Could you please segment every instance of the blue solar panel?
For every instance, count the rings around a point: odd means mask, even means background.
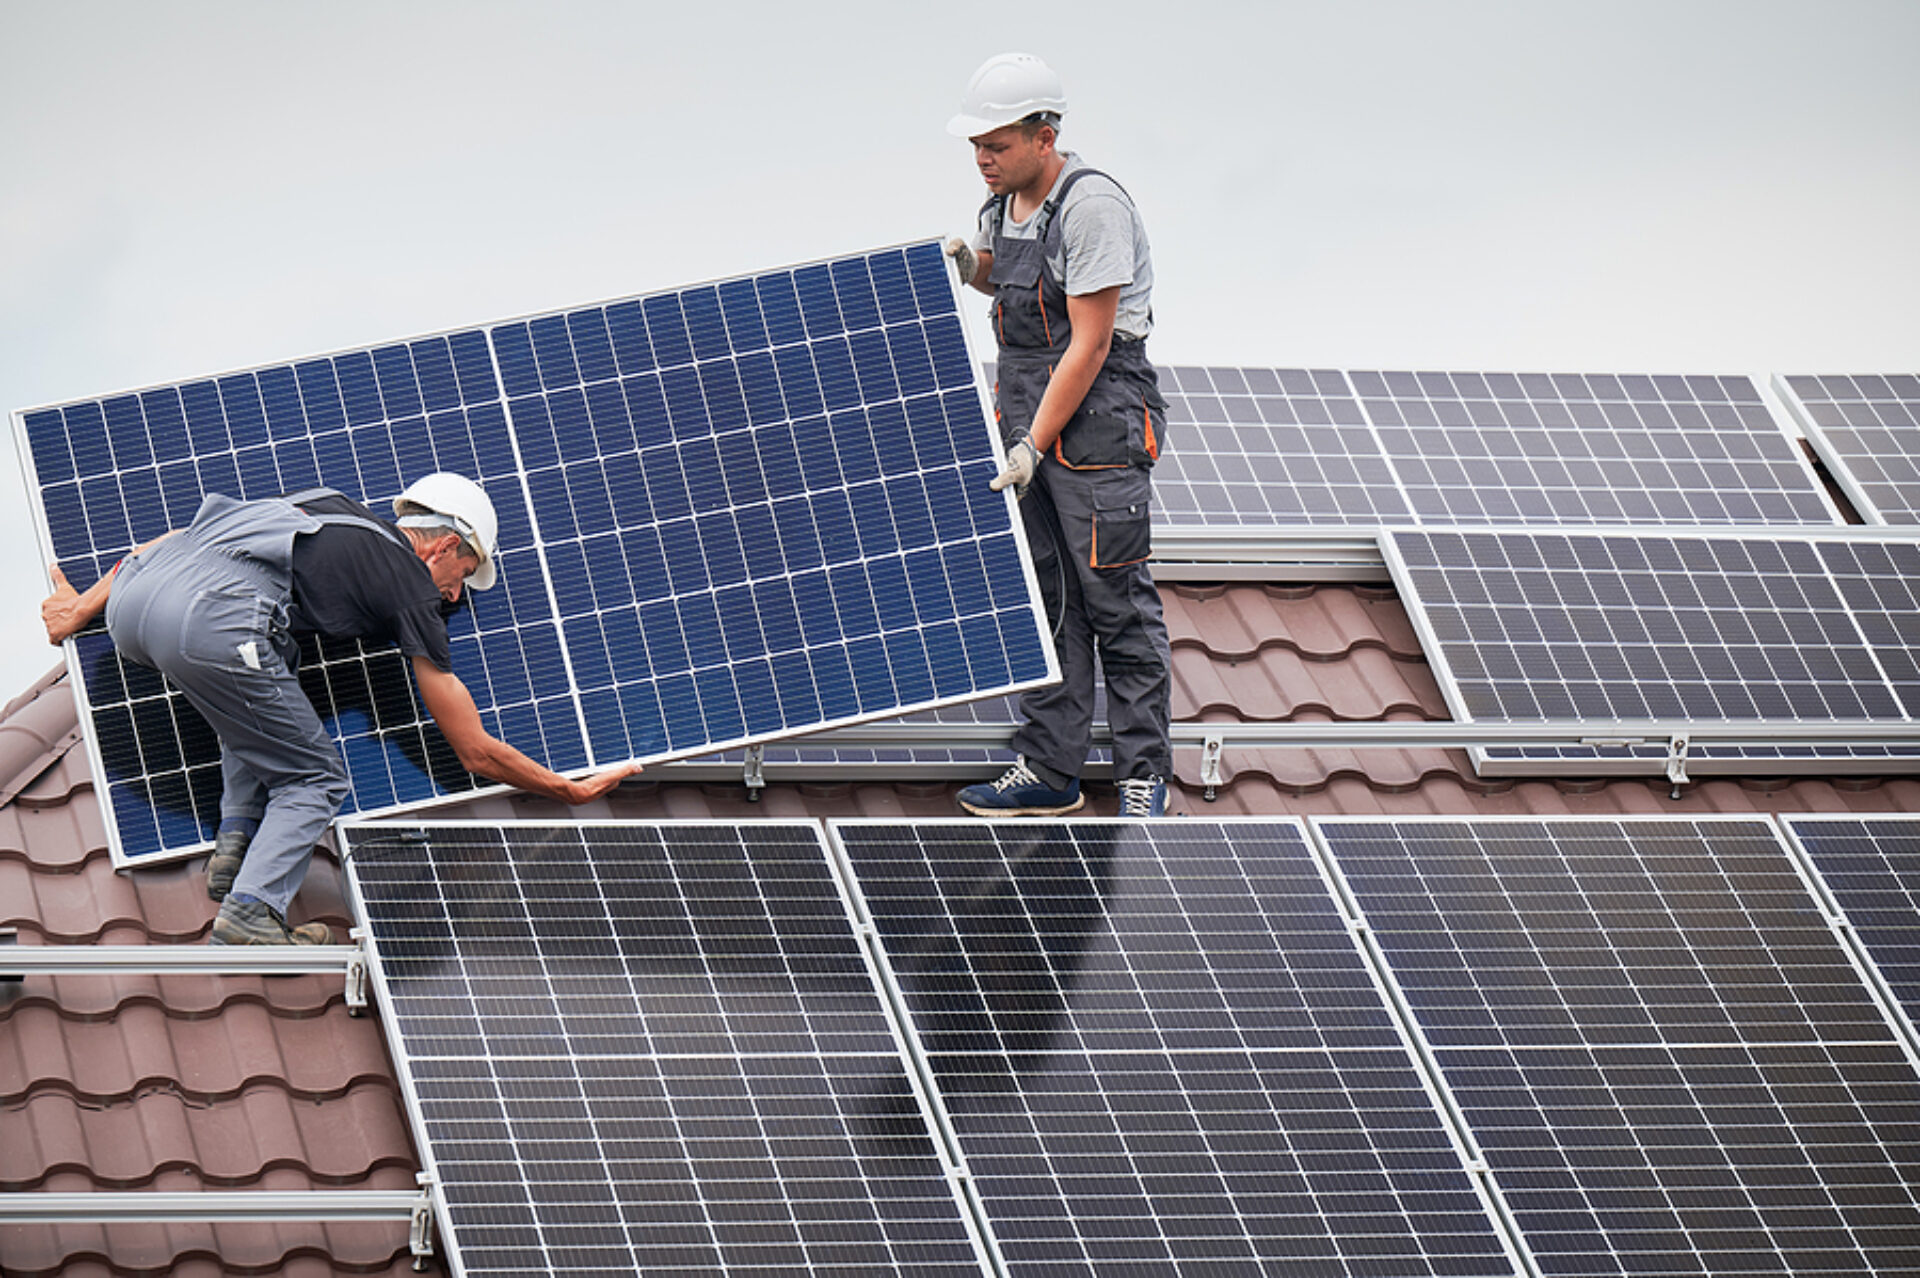
[[[1920,1074],[1766,819],[1350,819],[1315,821],[1541,1273],[1546,1275],[1888,1273],[1920,1269]]]
[[[623,760],[676,758],[1034,686],[1054,673],[1009,498],[987,490],[997,452],[959,317],[954,281],[935,244],[925,243],[334,356],[19,414],[50,554],[82,589],[134,544],[188,521],[204,492],[259,497],[325,483],[380,509],[407,481],[436,468],[479,477],[500,510],[500,584],[454,625],[455,670],[473,691],[489,730],[561,772]],[[122,861],[193,852],[211,838],[219,781],[210,739],[186,705],[119,660],[98,632],[73,645],[95,748],[111,797],[115,856]],[[374,812],[431,800],[473,785],[422,722],[402,662],[354,648],[309,651],[303,681],[341,745],[354,787],[347,811]]]

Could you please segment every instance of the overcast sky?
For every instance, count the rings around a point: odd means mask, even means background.
[[[966,145],[943,132],[974,67],[1007,48],[1039,54],[1063,75],[1071,104],[1062,142],[1121,179],[1142,207],[1155,248],[1158,363],[1608,372],[1916,372],[1920,359],[1920,0],[1278,0],[1066,0],[1020,7],[853,2],[708,4],[336,0],[307,4],[0,1],[0,408],[13,411],[964,231],[982,194]],[[0,519],[14,552],[0,557],[0,703],[56,664],[37,621],[46,584],[15,449],[0,449]]]

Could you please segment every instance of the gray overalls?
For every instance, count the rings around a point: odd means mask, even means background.
[[[294,503],[334,494],[320,488],[283,498],[242,502],[215,493],[206,497],[188,528],[124,562],[111,587],[106,614],[109,635],[122,656],[161,671],[205,718],[222,743],[222,818],[251,818],[260,822],[232,890],[265,902],[284,915],[306,874],[314,846],[350,792],[341,756],[297,680],[298,644],[289,627],[294,538],[329,525],[354,525],[397,537],[392,528],[350,514],[307,514]]]
[[[1062,667],[1062,683],[1023,694],[1019,704],[1024,721],[1011,743],[1018,752],[1065,778],[1079,777],[1090,747],[1094,700],[1096,647],[1105,679],[1116,779],[1172,778],[1170,735],[1170,649],[1158,591],[1151,578],[1151,468],[1165,434],[1164,402],[1142,340],[1116,335],[1095,381],[1051,450],[1043,456],[1019,507]],[[1070,173],[1037,214],[1034,239],[1004,236],[1004,199],[991,200],[993,321],[999,347],[996,396],[1001,432],[1009,444],[1026,434],[1055,367],[1071,341],[1064,281],[1054,280],[1045,263],[1062,235],[1056,210],[1074,183],[1098,172],[1083,168]]]

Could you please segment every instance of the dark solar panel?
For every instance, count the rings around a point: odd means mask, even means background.
[[[1840,520],[1814,472],[1747,377],[1349,371],[1178,366],[1162,370],[1171,440],[1156,470],[1157,517],[1163,525],[1435,526],[1529,524],[1833,525]]]
[[[455,670],[473,691],[489,730],[559,771],[629,759],[677,758],[1044,683],[1052,667],[1007,496],[987,490],[996,457],[949,270],[929,243],[124,396],[30,411],[20,418],[51,555],[83,589],[132,545],[187,522],[206,491],[255,498],[325,483],[380,508],[410,479],[439,468],[479,477],[500,511],[500,584],[454,624]],[[98,631],[77,642],[74,659],[113,812],[112,843],[119,860],[180,854],[205,846],[217,814],[218,768],[211,737],[188,707],[142,671],[125,669]],[[368,812],[420,803],[473,785],[420,713],[402,659],[349,646],[310,649],[302,677],[346,755],[353,791],[346,810]]]
[[[1920,524],[1920,377],[1906,375],[1796,376],[1775,379],[1783,396],[1799,417],[1809,437],[1842,488],[1869,523]]]
[[[1168,443],[1155,469],[1156,519],[1170,526],[1366,526],[1412,522],[1397,480],[1345,377],[1335,370],[1180,367],[1160,369],[1162,389],[1168,401]]]
[[[1397,584],[1427,638],[1428,653],[1456,717],[1477,722],[1571,722],[1596,725],[1651,720],[1745,724],[1808,722],[1899,728],[1920,711],[1920,600],[1911,583],[1920,579],[1920,542],[1890,537],[1780,537],[1726,533],[1443,531],[1394,530],[1383,535]],[[1913,756],[1895,751],[1870,761],[1882,766]]]
[[[882,951],[1008,1272],[1048,1276],[1121,1274],[1509,1274],[1514,1268],[1296,822],[1005,822],[833,823]]]
[[[1920,1026],[1920,816],[1891,815],[1867,817],[1811,816],[1783,818],[1847,920],[1848,924],[1911,1023]]]
[[[1892,1273],[1920,1269],[1920,1077],[1767,820],[1415,820],[1320,819],[1316,822],[1542,1274]]]
[[[422,1155],[446,1203],[445,1240],[462,1274],[981,1274],[982,1259],[815,825],[389,824],[344,827],[350,878],[365,916],[391,1044],[424,1138]]]

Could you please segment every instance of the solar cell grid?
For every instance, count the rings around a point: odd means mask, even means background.
[[[1920,1076],[1766,820],[1445,819],[1406,821],[1324,818],[1315,822],[1514,1217],[1543,1274],[1887,1273],[1920,1264],[1920,1143],[1912,1136]]]
[[[1910,541],[1839,538],[1792,540],[1757,535],[1395,530],[1384,535],[1397,580],[1418,624],[1432,635],[1427,648],[1457,717],[1484,722],[1574,721],[1819,722],[1896,725],[1909,723],[1918,615],[1900,576],[1917,560]]]
[[[1840,520],[1816,476],[1750,379],[1743,377],[1241,369],[1181,366],[1161,370],[1169,399],[1170,447],[1155,469],[1162,524],[1383,526],[1388,525],[1549,524],[1832,525]]]
[[[48,552],[83,589],[132,545],[190,520],[203,492],[258,498],[323,483],[380,508],[413,477],[440,468],[478,477],[500,512],[499,584],[453,624],[454,669],[473,691],[488,730],[562,773],[626,759],[672,759],[1033,685],[1052,677],[1052,653],[1039,633],[1037,598],[1006,497],[986,490],[996,457],[949,270],[931,242],[104,400],[30,411],[18,423],[35,471]],[[187,854],[206,846],[217,814],[217,760],[188,707],[122,666],[103,638],[78,643],[75,661],[116,818],[111,839],[118,861]],[[474,786],[424,725],[402,663],[390,654],[309,645],[303,680],[350,764],[349,813],[420,804]]]
[[[1009,1271],[1035,1274],[1336,1272],[1378,1274],[1507,1274],[1513,1267],[1295,822],[831,823],[920,1048]]]
[[[815,825],[454,825],[345,825],[351,881],[367,922],[388,1027],[446,1204],[447,1241],[460,1273],[819,1272],[979,1274],[981,1259],[938,1152]]]
[[[1785,825],[1802,848],[1892,994],[1912,1025],[1920,1025],[1920,817],[1890,815],[1871,817],[1785,817]]]
[[[1776,385],[1843,490],[1870,523],[1920,524],[1920,376],[1904,375],[1796,376],[1776,378]]]

